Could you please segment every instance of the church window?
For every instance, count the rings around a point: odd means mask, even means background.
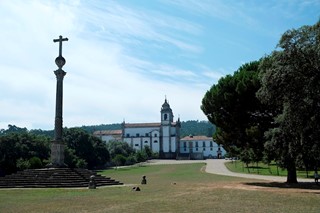
[[[211,152],[213,149],[214,148],[210,148]]]
[[[164,120],[167,120],[168,115],[166,114],[164,114]]]
[[[210,141],[210,147],[213,147],[213,143],[214,142]]]
[[[186,148],[187,147],[187,143],[185,142],[184,141],[183,147]]]
[[[203,141],[203,147],[207,146],[205,145],[205,141]]]
[[[139,146],[139,144],[135,144],[135,146]]]
[[[144,143],[148,143],[148,141],[144,141]]]
[[[130,137],[130,134],[126,134],[126,137]]]
[[[184,151],[186,151],[186,148],[184,148]]]
[[[157,137],[157,134],[154,134],[154,137]]]
[[[204,147],[203,150],[204,151],[207,149]]]
[[[198,142],[195,142],[195,147],[198,147]]]
[[[146,133],[145,136],[148,137],[149,135],[149,133]]]
[[[155,139],[154,143],[158,143],[157,139],[156,141]]]
[[[198,151],[198,148],[196,148],[196,151]]]
[[[138,133],[137,132],[136,137],[140,137],[140,134]]]

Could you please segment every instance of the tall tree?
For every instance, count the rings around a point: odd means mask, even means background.
[[[272,110],[266,105],[261,103],[256,97],[256,93],[260,87],[260,80],[258,74],[259,61],[249,63],[245,64],[238,69],[233,75],[228,75],[218,81],[218,84],[212,86],[210,90],[205,95],[203,99],[201,108],[204,113],[208,117],[209,121],[217,126],[217,131],[215,135],[215,138],[218,143],[222,144],[227,151],[238,155],[243,152],[242,156],[248,157],[248,151],[250,148],[251,158],[253,160],[261,160],[264,147],[264,142],[263,135],[265,130],[269,128],[273,117]]]
[[[105,143],[101,141],[101,139],[91,135],[84,130],[80,128],[64,128],[64,139],[66,143],[68,148],[67,152],[69,161],[73,162],[74,160],[79,161],[84,161],[88,168],[91,169],[99,167],[104,166],[106,162],[110,160],[110,155]],[[73,155],[75,158],[71,159]],[[85,165],[82,162],[81,165]]]
[[[18,160],[22,161],[26,161],[26,162],[35,157],[41,160],[41,163],[49,158],[49,138],[44,136],[35,135],[26,131],[9,132],[4,135],[0,136],[0,173],[7,174],[13,173],[18,170],[17,163]]]
[[[125,157],[127,157],[133,154],[135,154],[135,150],[126,142],[118,141],[111,141],[107,143],[107,147],[109,151],[111,158],[115,158],[116,155],[121,155]]]
[[[263,60],[260,67],[262,83],[262,86],[258,93],[258,97],[265,103],[272,103],[278,106],[281,113],[275,120],[277,127],[270,130],[267,134],[269,140],[267,146],[275,152],[277,160],[288,170],[287,182],[293,183],[297,182],[296,171],[296,164],[299,159],[305,159],[305,162],[310,161],[310,156],[317,162],[319,162],[320,144],[320,123],[319,125],[320,116],[320,21],[312,26],[304,26],[298,29],[289,30],[283,34],[278,45],[279,50],[275,51]]]

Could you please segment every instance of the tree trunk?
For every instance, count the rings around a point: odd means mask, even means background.
[[[290,162],[287,167],[287,183],[298,183],[297,179],[296,168],[295,164],[294,162]]]

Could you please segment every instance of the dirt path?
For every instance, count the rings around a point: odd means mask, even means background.
[[[151,160],[147,163],[150,164],[178,164],[193,163],[202,162],[206,163],[206,172],[209,173],[221,175],[238,177],[254,179],[266,180],[270,181],[281,182],[285,182],[287,177],[271,176],[259,175],[249,174],[235,173],[228,170],[224,164],[227,161],[223,159],[209,159],[207,160]],[[308,179],[298,178],[298,182],[312,182],[315,180],[311,179]]]

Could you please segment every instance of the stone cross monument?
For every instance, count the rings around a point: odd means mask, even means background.
[[[60,38],[52,40],[55,42],[59,42],[59,55],[55,60],[55,62],[59,69],[55,71],[54,72],[56,76],[57,80],[56,93],[56,101],[55,118],[54,139],[51,144],[51,160],[50,167],[67,167],[64,163],[64,151],[65,145],[62,139],[62,122],[63,124],[62,112],[63,106],[62,108],[63,102],[63,79],[66,74],[67,73],[61,69],[65,65],[66,61],[62,56],[62,42],[64,41],[68,41],[68,38],[64,38],[61,36],[58,37]]]

